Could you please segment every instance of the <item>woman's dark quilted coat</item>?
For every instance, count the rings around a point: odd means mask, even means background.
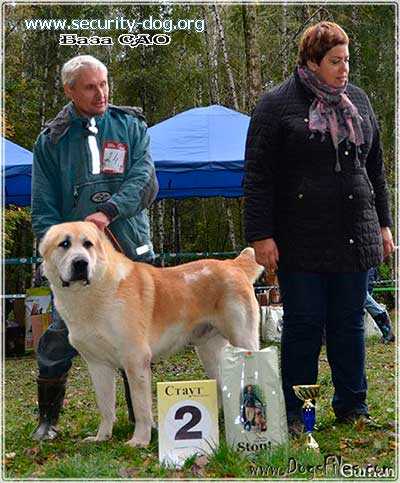
[[[357,164],[355,144],[344,141],[339,145],[339,157],[341,171],[335,172],[336,154],[329,132],[323,140],[321,134],[316,132],[311,140],[308,125],[309,108],[314,98],[313,93],[303,86],[295,73],[285,82],[262,97],[253,114],[247,137],[244,187],[245,197],[245,227],[246,239],[250,242],[272,237],[277,244],[279,252],[279,267],[295,271],[330,272],[348,272],[363,271],[382,262],[383,252],[380,227],[391,226],[391,217],[377,122],[368,98],[361,89],[349,84],[345,91],[362,116],[364,143],[359,149]]]

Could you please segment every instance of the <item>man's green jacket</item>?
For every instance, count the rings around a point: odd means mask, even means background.
[[[95,136],[100,156],[100,173],[93,175],[93,161],[88,142],[88,136],[93,136],[88,119],[78,115],[73,104],[69,103],[46,127],[35,142],[32,181],[32,222],[35,235],[40,239],[49,227],[62,222],[84,220],[86,216],[97,211],[103,211],[112,221],[109,227],[119,242],[126,255],[133,259],[147,260],[153,256],[152,246],[150,238],[147,210],[157,195],[158,187],[154,165],[149,152],[149,138],[146,124],[142,115],[137,109],[110,105],[102,116],[96,116]],[[147,244],[150,250],[142,256],[138,256],[136,249]]]

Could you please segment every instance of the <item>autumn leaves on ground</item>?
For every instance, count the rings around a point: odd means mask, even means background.
[[[396,431],[395,426],[396,409],[395,400],[395,346],[382,344],[376,336],[367,342],[367,370],[369,386],[369,406],[371,414],[380,425],[380,429],[370,429],[362,425],[337,425],[330,407],[332,388],[325,350],[321,353],[320,372],[321,396],[318,401],[318,429],[314,434],[322,449],[319,454],[303,450],[303,441],[292,441],[288,447],[275,448],[272,452],[261,453],[255,458],[246,458],[230,449],[225,443],[222,417],[220,417],[220,446],[217,452],[208,458],[191,457],[181,470],[168,469],[159,464],[157,434],[154,430],[150,447],[146,449],[132,449],[124,444],[130,437],[133,429],[128,420],[123,391],[122,380],[118,380],[117,405],[117,420],[112,441],[96,444],[86,444],[81,442],[87,435],[95,433],[99,420],[94,393],[84,361],[77,357],[71,370],[64,408],[60,422],[62,437],[57,441],[38,444],[30,439],[37,417],[36,392],[36,364],[33,356],[6,360],[4,393],[5,401],[4,430],[5,434],[3,476],[9,478],[160,478],[283,478],[320,478],[339,477],[337,462],[341,465],[353,465],[351,471],[381,471],[380,476],[394,476],[395,470]],[[189,380],[206,378],[193,350],[189,349],[153,367],[153,406],[156,415],[155,386],[157,381]],[[331,464],[323,465],[328,457]]]

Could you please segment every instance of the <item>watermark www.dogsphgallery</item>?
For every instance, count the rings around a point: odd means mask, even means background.
[[[271,465],[261,466],[253,466],[251,469],[251,476],[268,477],[304,476],[305,474],[309,479],[324,475],[323,476],[350,478],[395,478],[395,472],[393,468],[389,467],[369,464],[365,466],[361,466],[344,462],[342,456],[332,455],[328,455],[324,457],[324,462],[318,465],[305,465],[300,463],[293,457],[289,458],[287,464],[286,468]]]

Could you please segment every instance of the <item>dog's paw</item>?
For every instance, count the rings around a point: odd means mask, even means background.
[[[146,439],[140,439],[136,437],[132,437],[129,441],[126,442],[127,445],[131,447],[140,447],[144,448],[148,446],[150,442],[150,440]]]
[[[86,443],[95,442],[100,442],[105,441],[110,439],[110,436],[98,437],[98,435],[94,436],[89,436],[83,439],[82,442]]]
[[[89,436],[85,438],[82,441],[82,442],[87,443],[91,442],[95,442],[100,441],[97,438],[97,436]]]

